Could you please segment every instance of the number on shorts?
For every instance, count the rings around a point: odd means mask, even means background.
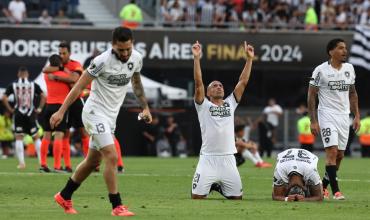
[[[323,128],[322,131],[322,136],[324,137],[331,136],[331,129],[329,128],[325,128],[327,129]]]
[[[103,123],[98,123],[100,124],[96,124],[96,128],[98,133],[101,134],[99,133],[104,133],[105,132],[105,128]]]

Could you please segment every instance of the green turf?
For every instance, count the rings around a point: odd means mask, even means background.
[[[135,158],[123,158],[126,165],[126,173],[119,176],[119,188],[124,201],[136,215],[133,219],[227,219],[313,219],[317,220],[326,219],[370,219],[369,203],[370,181],[370,160],[362,159],[344,159],[339,175],[341,179],[340,186],[348,200],[342,201],[335,201],[331,200],[318,203],[297,203],[275,202],[271,200],[272,173],[273,169],[262,169],[254,168],[248,160],[240,169],[244,188],[244,199],[240,201],[227,201],[217,194],[212,194],[207,200],[197,201],[189,199],[192,176],[197,162],[197,158],[177,159]],[[0,160],[0,219],[10,220],[17,219],[90,219],[111,219],[116,217],[110,217],[110,205],[107,200],[107,193],[101,174],[92,174],[73,196],[75,208],[79,211],[79,215],[65,215],[61,209],[53,202],[53,195],[63,187],[69,175],[65,174],[40,174],[37,170],[36,160],[27,158],[27,168],[23,171],[17,171],[15,159]],[[321,175],[324,168],[322,158],[319,168]],[[79,158],[73,160],[74,165],[78,163]]]

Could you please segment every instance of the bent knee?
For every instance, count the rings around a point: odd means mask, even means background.
[[[193,199],[205,199],[207,196],[206,195],[202,195],[192,194],[191,197]]]

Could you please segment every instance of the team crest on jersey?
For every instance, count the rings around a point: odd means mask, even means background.
[[[343,80],[339,80],[341,81],[330,81],[329,80],[328,85],[330,89],[330,90],[347,91],[348,91],[350,86],[349,84],[345,84],[345,81]]]
[[[108,84],[114,85],[121,86],[127,85],[130,81],[131,78],[129,76],[128,78],[126,74],[122,74],[118,75],[111,75],[107,78],[108,82]]]
[[[345,73],[345,75],[348,79],[350,75],[350,74],[347,70]]]
[[[131,71],[132,70],[134,66],[132,62],[131,62],[127,64],[129,70]]]
[[[209,110],[211,114],[211,116],[227,117],[231,116],[230,104],[226,102],[223,102],[225,103],[221,106],[211,106],[209,109]]]

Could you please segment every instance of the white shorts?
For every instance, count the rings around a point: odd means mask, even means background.
[[[109,121],[104,116],[87,113],[88,112],[83,111],[82,114],[82,120],[85,128],[90,137],[89,148],[100,150],[100,149],[109,145],[114,145],[114,139],[113,135],[114,129]]]
[[[241,179],[236,165],[235,155],[215,156],[210,156],[200,155],[199,161],[194,176],[192,183],[192,194],[201,195],[208,195],[210,190],[211,185],[214,183],[220,183],[223,194],[227,197],[232,196],[242,196],[243,192]]]
[[[322,111],[318,111],[318,121],[319,123],[321,136],[324,147],[338,146],[338,150],[345,150],[348,141],[350,122],[349,115],[343,114],[339,114],[327,113]]]

